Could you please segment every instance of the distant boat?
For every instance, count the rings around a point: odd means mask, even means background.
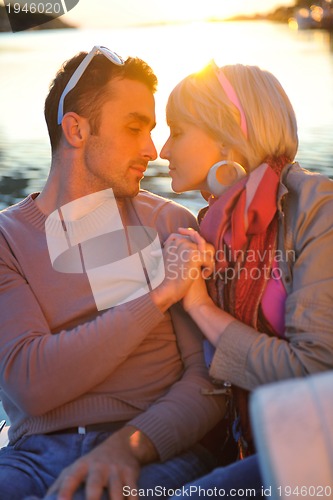
[[[309,8],[301,8],[296,10],[294,16],[289,21],[289,26],[294,29],[304,30],[305,29],[322,29],[333,30],[333,7],[325,1],[326,6],[322,7],[318,5],[313,5]]]

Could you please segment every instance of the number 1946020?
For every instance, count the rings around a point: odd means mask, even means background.
[[[63,8],[60,2],[58,3],[44,2],[32,3],[28,3],[22,4],[15,2],[17,3],[6,3],[6,7],[8,14],[30,13],[31,14],[60,14],[64,13]]]
[[[294,487],[288,486],[277,486],[278,495],[281,497],[296,497],[294,496],[301,497],[308,497],[306,498],[313,497],[317,498],[320,497],[331,497],[332,493],[332,489],[331,486],[298,486]]]

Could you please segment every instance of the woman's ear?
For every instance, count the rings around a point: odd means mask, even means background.
[[[230,148],[224,147],[223,146],[220,148],[221,156],[221,160],[229,160],[230,158],[229,159],[230,153]]]
[[[223,147],[221,150],[221,155],[223,156],[223,160],[226,160],[232,162],[236,162],[240,164],[247,172],[248,170],[248,163],[245,157],[237,151],[236,151],[231,148]]]
[[[86,139],[90,134],[90,128],[88,120],[74,112],[69,112],[64,115],[62,122],[62,128],[64,136],[66,140],[69,144],[75,148],[79,148],[85,143]]]

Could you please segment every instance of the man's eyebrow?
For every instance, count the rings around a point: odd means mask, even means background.
[[[137,112],[133,112],[128,114],[129,118],[137,120],[147,125],[153,124],[152,125],[151,129],[155,128],[156,124],[156,122],[151,122],[151,119],[146,115]]]

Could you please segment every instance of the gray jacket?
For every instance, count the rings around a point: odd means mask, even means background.
[[[283,257],[279,262],[279,267],[287,293],[285,308],[285,334],[286,340],[258,332],[252,328],[236,320],[229,325],[221,337],[211,365],[210,374],[215,379],[228,380],[232,383],[247,390],[252,390],[260,385],[294,377],[299,377],[333,368],[333,181],[322,175],[304,170],[297,163],[286,167],[282,174],[278,197],[278,203],[280,222],[278,252]]]

